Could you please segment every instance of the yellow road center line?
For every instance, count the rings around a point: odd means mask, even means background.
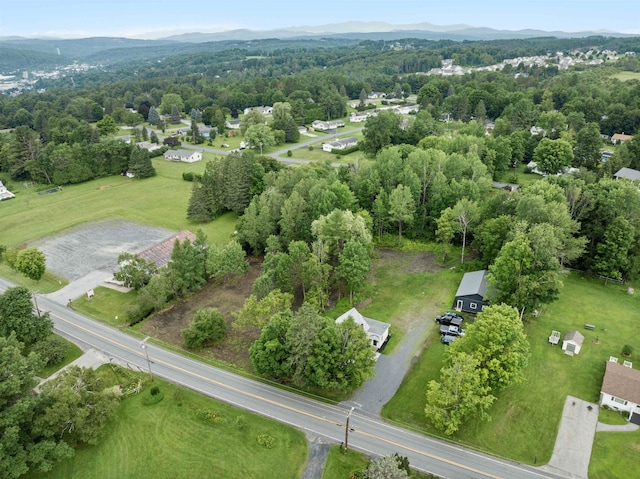
[[[154,362],[164,365],[172,369],[180,371],[190,376],[198,378],[227,389],[238,393],[297,413],[306,416],[335,425],[335,421],[319,416],[313,414],[279,402],[237,388],[213,379],[164,361],[158,358],[154,358]],[[363,435],[421,455],[475,473],[494,479],[503,479],[498,476],[492,475],[471,467],[443,458],[439,456],[392,441],[357,429],[353,431]],[[138,356],[144,357],[142,352],[121,343],[113,339],[96,332],[90,330],[52,312],[49,314],[84,331],[103,340],[129,351]]]

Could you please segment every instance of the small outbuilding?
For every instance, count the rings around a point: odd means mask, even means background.
[[[580,351],[584,341],[584,336],[579,332],[574,330],[567,333],[564,338],[563,341],[562,349],[566,354],[571,355],[578,354]]]
[[[476,271],[465,273],[461,281],[454,300],[453,308],[459,311],[474,313],[481,312],[488,303],[485,299],[487,288],[487,270]]]
[[[391,324],[364,317],[356,308],[352,308],[336,319],[336,323],[341,323],[345,321],[350,317],[354,320],[355,323],[363,328],[371,342],[372,347],[378,352],[387,341],[389,337],[389,330]]]

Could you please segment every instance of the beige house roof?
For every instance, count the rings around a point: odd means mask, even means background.
[[[612,396],[632,402],[636,404],[640,404],[640,371],[622,365],[616,362],[608,361],[606,364],[606,368],[601,391]]]

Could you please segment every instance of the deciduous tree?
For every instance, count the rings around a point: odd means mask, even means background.
[[[197,348],[211,344],[220,341],[225,337],[227,329],[227,324],[222,313],[215,308],[204,308],[198,310],[187,328],[181,331],[185,344],[189,348]]]
[[[157,267],[155,262],[142,258],[134,254],[123,252],[118,257],[118,261],[119,271],[114,273],[114,278],[119,281],[123,282],[125,286],[138,290],[148,284],[150,280],[157,272]]]
[[[18,286],[6,290],[0,297],[0,336],[7,337],[13,333],[18,341],[30,345],[47,337],[51,334],[53,325],[49,317],[48,312],[40,315],[34,314],[31,293],[26,287]]]
[[[29,278],[35,281],[39,281],[43,276],[46,270],[46,259],[44,254],[36,248],[28,248],[18,251],[15,261],[15,268],[20,272]]]

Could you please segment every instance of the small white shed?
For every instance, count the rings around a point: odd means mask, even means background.
[[[580,332],[576,331],[569,331],[565,336],[563,340],[562,350],[567,354],[571,355],[578,354],[580,351],[584,341],[584,336]]]

